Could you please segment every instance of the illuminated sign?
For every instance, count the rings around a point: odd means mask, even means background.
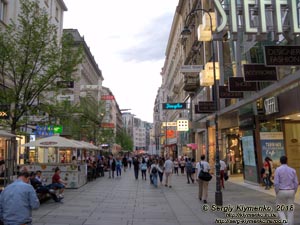
[[[168,126],[169,127],[173,126],[177,126],[177,122],[163,122],[162,125],[163,127]]]
[[[113,123],[101,123],[101,127],[104,128],[114,128],[115,126],[115,124]]]
[[[44,136],[42,137],[53,136],[55,134],[61,134],[63,131],[63,126],[59,125],[50,125],[46,126],[36,126],[36,128],[35,132],[34,132],[36,136]]]
[[[189,129],[189,121],[187,120],[177,120],[177,131],[188,131]]]
[[[243,26],[245,33],[250,34],[267,33],[269,27],[273,27],[274,33],[278,35],[284,33],[283,26],[283,18],[287,17],[289,21],[289,29],[292,34],[299,34],[300,30],[298,18],[298,9],[296,0],[259,0],[261,1],[253,0],[246,0],[242,1],[238,0],[231,0],[229,4],[229,20],[225,10],[219,0],[214,0],[214,4],[221,17],[221,24],[217,27],[216,31],[220,32],[224,30],[228,24],[228,19],[230,22],[230,29],[233,34],[237,34],[239,25],[238,20],[238,5],[242,5],[241,6],[243,13],[244,24]],[[253,17],[257,18],[257,22],[256,26],[253,26]],[[266,9],[272,7],[273,11]],[[267,18],[273,18],[273,20],[267,20]],[[271,21],[275,21],[272,24]],[[285,12],[287,14],[285,17]],[[268,14],[272,13],[272,15]]]
[[[186,103],[163,103],[163,109],[170,110],[186,109]]]
[[[114,100],[115,99],[113,95],[102,95],[101,98],[101,100]]]
[[[0,105],[0,120],[3,119],[7,120],[8,118],[9,120],[9,106],[5,105]]]

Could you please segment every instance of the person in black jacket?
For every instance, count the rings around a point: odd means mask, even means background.
[[[140,167],[140,162],[138,158],[136,157],[135,156],[133,160],[134,172],[136,180],[138,180],[139,171]]]
[[[38,193],[45,194],[49,194],[55,202],[61,202],[62,198],[58,198],[56,194],[55,195],[55,190],[51,189],[49,185],[43,185],[41,181],[40,181],[35,177],[36,175],[36,173],[32,172],[30,175],[30,183],[36,191]]]
[[[116,169],[116,161],[112,154],[109,156],[108,164],[109,172],[109,178],[114,178],[114,173]]]

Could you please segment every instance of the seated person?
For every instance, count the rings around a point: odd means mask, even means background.
[[[50,185],[47,186],[42,184],[42,182],[37,179],[36,178],[36,174],[33,172],[32,171],[30,178],[30,182],[33,187],[36,191],[37,193],[48,194],[50,195],[55,202],[60,202],[62,198],[58,198],[56,195],[54,190],[52,189],[51,189]]]
[[[61,171],[58,167],[55,170],[55,172],[53,176],[52,177],[52,182],[51,187],[55,189],[58,189],[59,191],[59,196],[57,197],[63,197],[62,193],[64,192],[65,185],[67,185],[67,182],[65,182],[61,179],[60,175]]]

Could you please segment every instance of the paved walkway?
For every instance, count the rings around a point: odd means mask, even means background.
[[[215,181],[211,181],[209,185],[209,194],[208,205],[204,205],[197,197],[198,188],[197,184],[187,184],[185,176],[178,175],[173,175],[173,181],[172,188],[161,186],[155,188],[149,184],[149,180],[135,180],[133,174],[133,169],[122,174],[122,178],[109,179],[106,177],[90,182],[79,189],[66,189],[63,204],[57,203],[50,200],[42,204],[38,210],[33,212],[33,225],[130,225],[200,225],[221,224],[215,219],[225,219],[225,213],[214,210]],[[268,211],[274,209],[275,199],[272,195],[273,189],[266,193],[262,187],[257,186],[258,190],[254,190],[245,185],[239,184],[241,178],[232,178],[226,184],[223,194],[223,206],[222,210],[231,209],[238,210],[238,206],[267,206],[264,213],[271,215],[275,211]],[[296,205],[295,218],[295,225],[300,225],[300,205]],[[225,224],[238,224],[235,222],[231,221],[221,221]],[[260,223],[251,221],[248,217],[248,224],[262,224]],[[232,215],[238,215],[234,210]]]

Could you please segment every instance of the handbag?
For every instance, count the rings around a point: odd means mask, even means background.
[[[228,173],[226,171],[224,174],[224,179],[226,182],[229,178]]]
[[[212,175],[208,172],[203,172],[205,171],[201,170],[198,176],[198,178],[204,181],[210,181],[212,179]]]

